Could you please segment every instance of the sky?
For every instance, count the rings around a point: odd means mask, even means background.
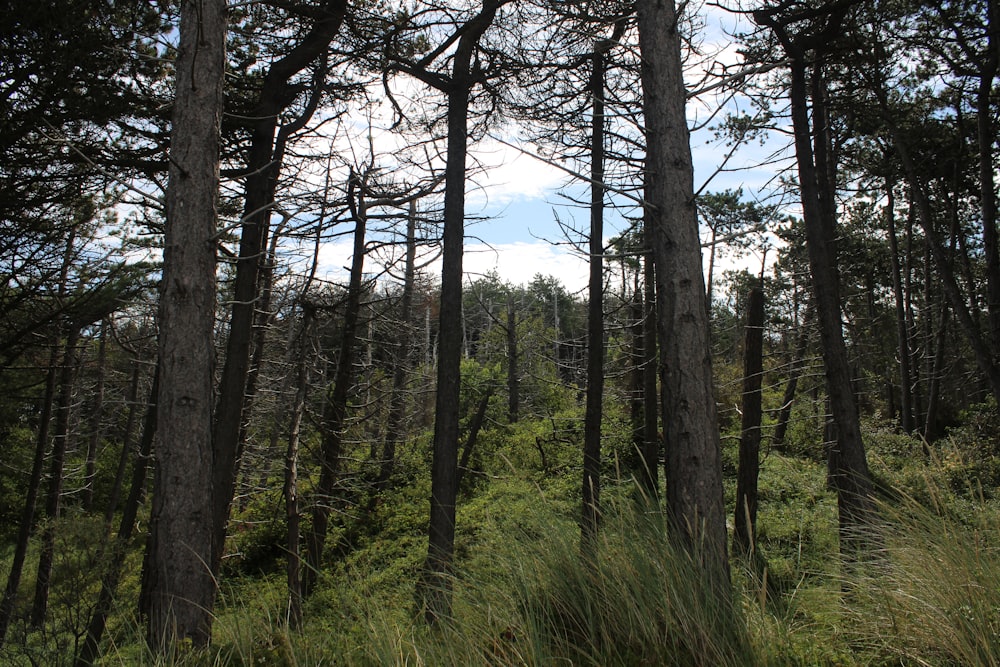
[[[518,150],[488,138],[472,147],[474,158],[487,166],[466,193],[467,224],[464,263],[467,281],[493,271],[511,284],[526,284],[537,274],[556,277],[570,291],[585,290],[588,275],[587,258],[570,244],[557,219],[572,227],[583,229],[589,224],[588,211],[572,205],[561,193],[568,186],[585,195],[586,184],[572,182],[566,172]],[[752,168],[785,142],[781,137],[772,137],[762,145],[755,143],[739,150],[727,164],[727,168],[743,167],[747,170],[715,173],[727,149],[716,142],[709,129],[702,129],[691,136],[696,190],[711,176],[707,191],[742,188],[749,197],[764,197],[776,168]],[[735,18],[710,9],[706,15],[702,49],[716,52],[716,58],[726,63],[735,63],[738,57],[726,33],[735,27]],[[350,261],[350,239],[346,237],[323,248],[321,272],[331,279],[338,279]],[[609,210],[606,223],[605,239],[616,235],[627,226],[619,215]],[[693,99],[688,106],[689,122],[695,126],[708,112],[708,107]],[[760,266],[759,258],[744,259],[745,266]],[[439,273],[438,265],[432,264],[425,269],[432,275]],[[724,260],[723,269],[735,266]],[[391,156],[392,146],[384,151]],[[369,272],[379,270],[370,265]]]

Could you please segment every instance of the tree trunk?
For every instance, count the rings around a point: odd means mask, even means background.
[[[897,346],[899,361],[900,385],[900,425],[904,433],[910,434],[914,427],[914,418],[912,394],[913,381],[910,366],[911,355],[905,315],[902,279],[900,275],[899,250],[895,224],[893,184],[891,182],[886,184],[887,203],[885,208],[890,250],[890,265],[895,303],[895,308],[897,331]]]
[[[307,343],[314,311],[303,304],[302,320],[297,344],[292,347],[297,350],[295,366],[296,370],[296,392],[291,411],[288,441],[285,459],[285,476],[283,492],[286,512],[286,577],[288,592],[287,624],[292,629],[298,628],[302,621],[303,583],[300,542],[301,532],[301,514],[298,492],[298,465],[301,424],[308,391],[308,367],[306,361],[308,350]]]
[[[114,515],[117,511],[129,459],[132,453],[134,427],[138,412],[138,395],[141,363],[136,358],[133,362],[133,370],[126,401],[128,406],[125,426],[123,431],[122,446],[108,503],[105,509],[104,518],[105,527],[108,534],[111,532]],[[155,393],[150,399],[149,404],[153,404],[156,399]]]
[[[85,468],[84,487],[82,491],[81,505],[85,512],[90,512],[93,508],[93,502],[97,455],[103,432],[103,417],[107,355],[107,333],[108,323],[106,319],[101,326],[97,364],[97,371],[98,375],[91,417],[90,431],[85,462]]]
[[[600,515],[600,468],[605,349],[604,335],[603,288],[604,165],[604,124],[605,55],[611,43],[598,41],[591,56],[591,73],[589,90],[593,105],[590,148],[591,167],[590,176],[590,213],[587,348],[588,354],[586,403],[584,420],[583,471],[581,529],[581,551],[584,558],[593,561],[596,557],[596,537]]]
[[[995,167],[993,146],[996,136],[993,120],[995,111],[994,104],[994,86],[1000,64],[1000,40],[996,34],[1000,26],[1000,7],[995,0],[986,0],[987,9],[986,24],[987,43],[985,56],[979,76],[976,100],[980,202],[987,281],[986,297],[990,329],[990,337],[993,351],[1000,350],[1000,251],[997,226],[997,195],[994,177]]]
[[[25,562],[34,521],[38,494],[41,484],[46,454],[49,444],[49,431],[54,404],[57,379],[57,367],[59,356],[59,346],[53,343],[50,355],[45,387],[41,405],[35,451],[13,557],[0,607],[0,647],[4,643],[9,626],[13,618],[14,606]]]
[[[761,440],[763,355],[763,331],[765,320],[764,290],[758,285],[751,289],[748,300],[748,311],[744,349],[744,374],[742,398],[742,413],[736,497],[737,501],[734,516],[734,551],[743,555],[752,555],[755,549],[757,508],[758,500],[759,453]]]
[[[495,390],[491,385],[486,390],[477,407],[477,409],[469,426],[469,431],[464,444],[459,462],[457,471],[458,479],[457,483],[460,485],[465,473],[468,472],[469,463],[480,431],[485,421],[486,414],[490,400]]]
[[[464,25],[452,61],[452,73],[447,90],[447,137],[443,223],[443,244],[440,298],[438,356],[432,465],[428,552],[420,589],[426,620],[430,623],[451,616],[451,569],[454,550],[459,429],[460,367],[462,351],[462,327],[454,324],[462,322],[462,297],[466,162],[468,150],[468,114],[471,91],[476,82],[473,72],[473,56],[480,39],[492,22],[498,9],[506,0],[484,0],[481,11]]]
[[[393,379],[389,412],[378,477],[375,490],[379,492],[386,488],[393,472],[398,444],[404,440],[407,395],[406,388],[413,347],[411,339],[414,333],[412,319],[414,285],[416,269],[416,200],[411,200],[407,222],[407,233],[403,288],[401,297],[399,317],[399,330],[396,342],[396,356],[393,372]]]
[[[225,536],[243,444],[241,437],[243,421],[253,397],[247,387],[256,306],[260,290],[261,265],[264,261],[276,186],[288,137],[309,121],[322,93],[322,81],[315,81],[312,97],[296,120],[278,130],[281,112],[294,100],[291,79],[319,58],[324,57],[330,42],[339,30],[347,9],[347,0],[326,0],[314,10],[317,18],[309,32],[283,57],[270,65],[264,78],[259,98],[251,116],[253,120],[248,161],[239,255],[237,260],[232,311],[213,434],[215,503],[213,510],[214,536],[212,570],[216,577],[223,553]]]
[[[31,626],[37,629],[43,625],[46,617],[50,582],[55,550],[55,523],[60,515],[64,464],[70,436],[70,423],[75,375],[78,367],[77,348],[81,333],[78,325],[74,324],[68,333],[59,378],[59,393],[50,462],[49,485],[46,497],[45,514],[47,521],[42,532],[33,603],[30,618]]]
[[[657,349],[656,336],[657,330],[654,262],[649,254],[644,254],[643,259],[644,282],[643,287],[643,398],[644,438],[643,457],[647,467],[647,478],[649,497],[658,506],[660,493],[658,467],[661,451],[658,423],[659,409],[659,397],[657,391]],[[649,249],[648,233],[644,222],[644,248]]]
[[[348,194],[355,223],[352,264],[346,301],[340,350],[333,385],[326,393],[321,427],[322,437],[320,456],[320,477],[314,492],[314,501],[311,526],[306,538],[307,564],[303,579],[303,593],[307,596],[313,592],[321,568],[333,495],[338,477],[350,389],[354,382],[354,361],[362,295],[367,215],[362,193],[360,202],[355,202],[356,177],[352,174]]]
[[[687,123],[677,14],[674,3],[661,0],[638,0],[636,4],[642,65],[643,106],[646,128],[648,182],[646,192],[657,293],[657,313],[663,417],[666,441],[667,507],[669,519],[679,541],[702,558],[707,580],[727,600],[730,594],[725,507],[723,493],[720,442],[712,376],[708,315],[698,225],[693,192],[693,172]]]
[[[154,475],[154,494],[151,517],[149,642],[155,652],[168,655],[176,642],[189,640],[197,647],[210,642],[216,582],[213,576],[213,495],[212,400],[216,284],[215,259],[219,173],[219,141],[228,8],[225,0],[184,0],[181,5],[180,39],[176,67],[176,96],[173,113],[163,267],[160,301],[160,389],[157,403],[160,438]]]
[[[159,370],[154,374],[138,452],[132,473],[131,487],[124,508],[117,536],[114,542],[111,561],[101,579],[101,589],[88,625],[86,638],[75,663],[76,667],[90,667],[98,657],[101,638],[105,629],[108,615],[112,612],[115,596],[127,554],[128,546],[135,529],[137,517],[145,496],[147,474],[157,422],[157,410],[155,402],[159,391]]]
[[[862,547],[857,529],[871,520],[874,509],[870,477],[860,429],[860,421],[852,385],[852,375],[842,328],[836,243],[837,233],[830,171],[835,168],[826,151],[825,101],[822,96],[821,82],[814,77],[813,125],[810,129],[805,56],[792,44],[785,42],[785,50],[790,59],[791,80],[790,101],[808,254],[832,415],[838,439],[831,450],[838,501],[842,550],[852,559],[854,550]],[[814,153],[812,141],[814,134],[818,151]]]
[[[798,383],[807,349],[813,309],[809,307],[806,311],[805,317],[801,327],[798,331],[798,336],[791,364],[789,370],[789,374],[772,438],[772,447],[779,450],[783,445],[794,402]]]

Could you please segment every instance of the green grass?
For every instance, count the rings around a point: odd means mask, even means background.
[[[882,548],[868,567],[843,568],[837,556],[836,502],[825,482],[825,465],[812,459],[771,453],[762,464],[756,557],[750,562],[733,561],[733,597],[729,605],[708,594],[696,563],[673,546],[659,513],[642,511],[630,480],[609,481],[596,563],[581,560],[576,522],[578,481],[571,471],[539,476],[538,470],[493,475],[463,498],[459,511],[453,617],[428,628],[416,604],[415,585],[426,547],[424,507],[426,488],[402,487],[385,497],[349,552],[325,571],[318,591],[306,602],[304,627],[293,633],[284,626],[285,594],[281,569],[233,571],[222,583],[212,648],[200,651],[181,644],[173,655],[157,658],[142,644],[143,627],[134,614],[140,554],[136,544],[107,636],[102,665],[429,665],[873,665],[1000,665],[1000,504],[977,490],[975,472],[995,464],[989,456],[973,460],[941,448],[938,459],[925,464],[917,442],[888,432],[869,432],[872,465],[883,487],[880,525],[871,539]],[[0,656],[0,664],[70,664],[73,622],[63,628],[55,621],[38,632],[16,625]],[[89,573],[70,546],[63,563],[77,563],[60,575],[65,595],[83,584],[71,572]],[[35,574],[28,568],[18,603],[26,606]],[[273,531],[260,530],[261,539],[274,540]]]

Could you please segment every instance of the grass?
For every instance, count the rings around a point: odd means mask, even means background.
[[[574,481],[565,476],[545,480],[516,474],[493,480],[464,501],[459,514],[458,565],[452,618],[428,628],[415,604],[414,585],[424,546],[422,515],[407,490],[379,507],[378,530],[359,540],[353,551],[325,573],[322,586],[307,603],[305,627],[293,634],[284,627],[284,587],[280,572],[228,577],[217,608],[214,646],[204,651],[182,645],[168,658],[152,656],[142,643],[143,630],[125,601],[112,621],[102,665],[235,665],[689,665],[1000,665],[1000,509],[984,493],[954,491],[955,470],[949,465],[924,465],[897,438],[873,443],[873,459],[883,482],[904,481],[882,498],[878,557],[869,568],[842,568],[837,561],[835,500],[825,486],[824,465],[796,457],[770,454],[762,469],[757,558],[750,563],[733,561],[733,599],[729,605],[706,593],[698,566],[669,540],[660,514],[641,511],[629,482],[609,483],[596,563],[580,559]],[[3,648],[1,664],[70,664],[71,656],[53,650],[59,629],[49,628]],[[137,583],[133,571],[123,595],[130,600]],[[33,573],[27,571],[23,590],[31,590]],[[892,466],[883,466],[892,445]]]

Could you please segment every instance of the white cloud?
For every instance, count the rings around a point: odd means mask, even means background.
[[[562,246],[557,246],[541,241],[489,245],[476,242],[466,243],[462,265],[468,282],[494,271],[501,279],[515,285],[526,285],[538,274],[555,277],[570,291],[583,289],[587,285],[588,269],[586,258]],[[346,282],[351,261],[352,247],[348,239],[324,244],[320,250],[318,278],[342,283]],[[384,266],[373,257],[367,257],[365,274],[384,274]],[[441,275],[440,257],[422,269],[435,280]]]

